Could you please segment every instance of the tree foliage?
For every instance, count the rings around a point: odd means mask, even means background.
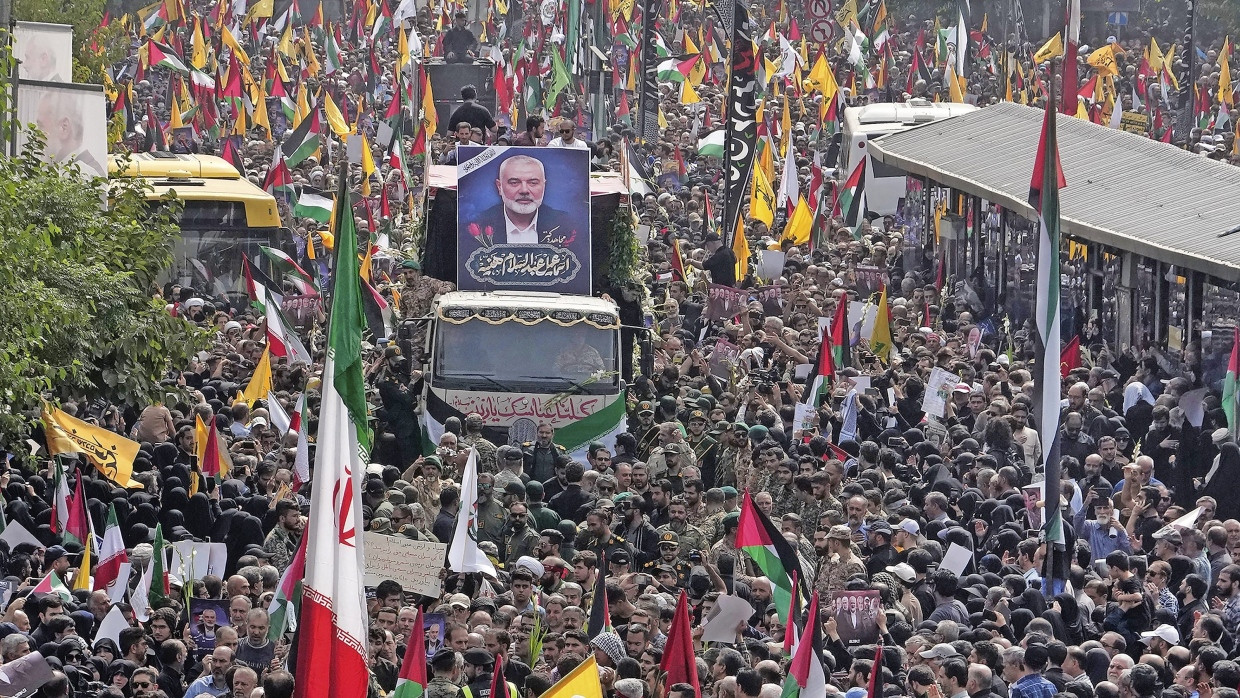
[[[191,355],[207,346],[206,334],[188,322],[171,316],[152,292],[161,271],[171,264],[179,203],[173,199],[148,203],[141,179],[85,179],[70,168],[41,161],[41,141],[36,137],[18,157],[0,157],[0,259],[0,402],[7,408],[0,413],[0,443],[13,443],[23,436],[42,399],[105,399],[113,403],[140,406],[165,399],[170,389],[162,383],[170,371],[187,365]]]

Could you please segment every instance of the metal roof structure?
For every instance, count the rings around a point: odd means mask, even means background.
[[[1072,117],[1057,118],[1058,145],[1067,186],[1061,190],[1062,230],[1069,234],[1232,281],[1240,281],[1240,234],[1219,236],[1240,226],[1240,168],[1140,136]],[[982,198],[1036,220],[1036,212],[1027,201],[1044,111],[1013,103],[1002,103],[868,141],[873,158],[902,170]]]

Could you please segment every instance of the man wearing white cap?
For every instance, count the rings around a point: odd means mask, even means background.
[[[903,519],[895,528],[892,542],[894,546],[901,554],[902,558],[906,556],[906,551],[913,548],[921,547],[924,542],[921,536],[920,524],[915,519]],[[909,567],[910,574],[913,571]]]
[[[1169,624],[1161,624],[1153,630],[1141,633],[1141,642],[1148,645],[1148,652],[1164,658],[1173,646],[1177,646],[1180,640],[1179,632],[1175,627]]]

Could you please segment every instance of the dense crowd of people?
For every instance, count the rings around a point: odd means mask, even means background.
[[[405,654],[426,651],[430,698],[488,697],[497,662],[513,697],[537,697],[592,656],[607,695],[623,698],[772,698],[782,693],[792,671],[783,586],[737,545],[742,510],[750,503],[781,532],[802,576],[791,623],[822,635],[821,661],[830,695],[941,698],[1238,698],[1240,686],[1240,499],[1240,452],[1221,401],[1227,355],[1149,348],[1099,353],[1064,376],[1059,432],[1043,434],[1033,410],[1037,373],[1021,329],[1001,330],[1003,313],[955,298],[933,269],[906,262],[900,219],[875,219],[850,230],[837,218],[809,246],[785,244],[778,310],[751,298],[744,314],[723,321],[707,318],[706,282],[752,289],[752,271],[709,226],[707,197],[722,201],[722,163],[698,153],[697,142],[722,115],[726,56],[719,55],[689,105],[677,85],[660,90],[663,127],[657,143],[638,143],[632,116],[617,115],[606,133],[590,133],[589,98],[568,88],[549,115],[513,120],[478,104],[476,87],[424,150],[405,132],[406,172],[378,156],[368,196],[357,197],[355,220],[362,231],[417,219],[428,163],[454,164],[456,143],[588,148],[596,170],[619,170],[627,142],[651,179],[631,211],[655,232],[642,251],[641,287],[656,330],[654,371],[630,384],[628,431],[576,462],[559,449],[547,424],[532,444],[493,443],[482,435],[480,415],[450,421],[433,454],[419,455],[417,363],[377,337],[364,350],[377,445],[362,486],[366,530],[423,541],[451,542],[462,503],[461,477],[472,452],[478,465],[478,544],[498,568],[495,578],[444,571],[441,596],[423,596],[389,579],[367,591],[372,695],[393,694]],[[124,490],[72,456],[60,456],[97,532],[114,509],[132,568],[127,594],[77,584],[84,546],[53,523],[59,506],[52,459],[5,470],[4,522],[21,524],[38,542],[4,539],[0,671],[36,650],[53,670],[40,696],[285,698],[294,694],[295,626],[273,616],[282,576],[296,558],[314,479],[299,481],[298,457],[313,459],[323,352],[321,335],[304,334],[313,362],[272,361],[272,395],[290,415],[302,399],[309,446],[279,429],[270,404],[234,400],[253,374],[268,340],[263,315],[202,287],[169,285],[162,294],[177,314],[215,333],[211,351],[176,373],[177,399],[140,408],[85,401],[63,405],[67,413],[140,441],[133,477],[144,489]],[[388,151],[377,128],[391,101],[401,41],[360,39],[335,59],[307,30],[303,41],[329,75],[290,60],[291,77],[343,104],[376,155]],[[831,59],[847,105],[920,97],[946,99],[935,17],[892,18],[883,84],[858,76],[844,55]],[[880,357],[866,335],[850,340],[821,403],[796,422],[809,387],[799,367],[818,364],[822,319],[869,294],[858,289],[857,264],[880,271],[890,302],[891,351]],[[965,99],[984,106],[1006,97],[1008,80],[992,59],[1008,43],[1022,85],[1016,98],[1038,106],[1053,79],[1030,58],[1041,43],[1016,32],[1009,43],[977,31]],[[833,145],[816,90],[793,86],[797,99],[766,101],[765,122],[793,152],[802,192]],[[1151,137],[1162,138],[1181,108],[1160,77],[1139,72],[1150,35],[1119,41],[1116,93],[1123,107],[1150,115]],[[424,275],[416,246],[382,251],[393,277],[375,284],[401,317],[420,317],[452,283]],[[227,555],[218,572],[172,581],[166,593],[147,594],[140,581],[163,542],[223,542]],[[410,21],[425,51],[453,62],[488,55],[478,28],[496,35],[494,21],[460,14],[448,25],[427,10]],[[680,595],[687,596],[698,683],[667,683],[662,660]],[[242,140],[238,161],[255,184],[267,182],[274,151],[291,130],[273,96],[272,135],[256,126]],[[1215,159],[1235,159],[1233,122],[1213,103],[1196,128],[1173,139]],[[1062,531],[1048,542],[1041,515],[1045,446],[1055,438],[1062,452]],[[660,41],[676,56],[709,20],[709,11],[686,2],[659,23]],[[133,85],[135,104],[168,123],[171,71],[152,68]],[[232,466],[216,483],[200,474],[195,416],[218,432]],[[337,166],[328,147],[292,168],[292,182],[331,191]],[[283,39],[275,28],[235,33],[261,78]],[[751,607],[728,641],[705,641],[704,629],[725,596]],[[283,199],[280,213],[321,260],[330,258],[326,224],[295,216]],[[755,26],[787,37],[794,21],[770,3],[751,7]],[[746,219],[745,232],[753,250],[780,247],[781,211],[772,226]],[[735,373],[712,374],[708,355],[720,337],[742,348]],[[527,2],[496,51],[508,59],[540,9]],[[225,148],[212,128],[172,142],[173,151],[219,153]],[[954,375],[941,414],[927,412],[933,369]],[[1219,50],[1210,49],[1198,81],[1203,93],[1220,96]],[[437,620],[425,648],[409,646],[419,611]],[[155,125],[137,118],[125,142],[144,150]],[[759,36],[770,60],[780,59],[780,40]],[[685,267],[672,278],[671,245],[680,245]],[[116,75],[121,84],[134,78],[135,52]],[[591,617],[604,603],[608,618],[589,635]],[[126,621],[118,633],[104,622],[116,608]],[[205,18],[215,3],[184,3]],[[44,588],[52,573],[70,589]],[[1082,48],[1080,83],[1091,74]],[[814,591],[820,613],[805,616]]]

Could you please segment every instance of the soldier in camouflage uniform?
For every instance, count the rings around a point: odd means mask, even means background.
[[[712,488],[706,492],[706,506],[709,513],[698,527],[705,537],[706,543],[713,546],[722,536],[721,520],[729,513],[723,510],[724,496],[722,488]]]
[[[800,513],[801,505],[793,479],[793,469],[795,464],[788,457],[778,461],[775,465],[771,482],[768,489],[774,501],[773,518],[779,518],[789,513]]]
[[[745,424],[738,422],[722,433],[720,438],[718,462],[715,486],[731,486],[744,489],[738,478],[738,468],[747,469],[751,464],[750,456],[751,449],[748,437],[748,428]]]
[[[463,670],[463,659],[451,648],[443,647],[436,651],[428,663],[433,675],[427,686],[425,694],[426,698],[456,698],[460,691],[459,680]]]
[[[687,523],[701,531],[703,522],[711,512],[703,500],[704,486],[700,479],[684,480],[683,486],[684,490],[682,495],[685,501]]]
[[[428,315],[433,301],[438,295],[455,290],[455,284],[424,276],[419,263],[415,260],[410,259],[402,261],[400,274],[402,283],[395,293],[400,298],[397,305],[401,319],[411,319]],[[418,323],[415,328],[412,342],[415,352],[422,351],[424,347],[427,323]]]
[[[704,536],[700,530],[688,523],[685,500],[684,496],[674,496],[669,505],[668,514],[671,521],[656,530],[661,535],[668,533],[675,534],[678,547],[677,557],[682,560],[687,560],[689,553],[694,550],[705,550],[707,546]],[[661,536],[660,541],[664,541]]]
[[[458,440],[462,448],[467,448],[471,446],[477,450],[478,454],[477,462],[479,472],[496,473],[499,467],[497,449],[496,445],[482,436],[483,418],[479,413],[470,413],[465,420],[465,434]]]
[[[649,401],[641,401],[637,407],[637,422],[632,433],[636,435],[638,440],[637,458],[644,461],[648,458],[654,447],[658,445],[658,426],[655,421],[654,404]]]
[[[688,420],[688,435],[685,440],[691,448],[698,464],[703,473],[703,481],[714,481],[716,477],[718,458],[721,449],[717,441],[706,433],[708,422],[705,412],[699,409],[690,412]]]
[[[845,525],[833,526],[828,533],[815,532],[815,548],[820,554],[820,563],[815,587],[823,597],[829,597],[829,592],[843,590],[847,581],[857,574],[864,576],[866,572],[864,564],[854,555],[851,542],[851,530]],[[822,537],[823,546],[819,545],[819,537]]]
[[[505,528],[508,517],[508,511],[503,505],[494,499],[493,492],[493,476],[488,473],[480,473],[478,477],[478,494],[477,498],[478,542],[490,541],[498,546],[502,543]]]
[[[643,571],[657,578],[660,567],[666,566],[671,568],[677,579],[677,584],[686,587],[692,566],[682,555],[683,547],[677,534],[665,528],[660,530],[659,543],[658,542],[659,557],[646,563],[642,567]]]

